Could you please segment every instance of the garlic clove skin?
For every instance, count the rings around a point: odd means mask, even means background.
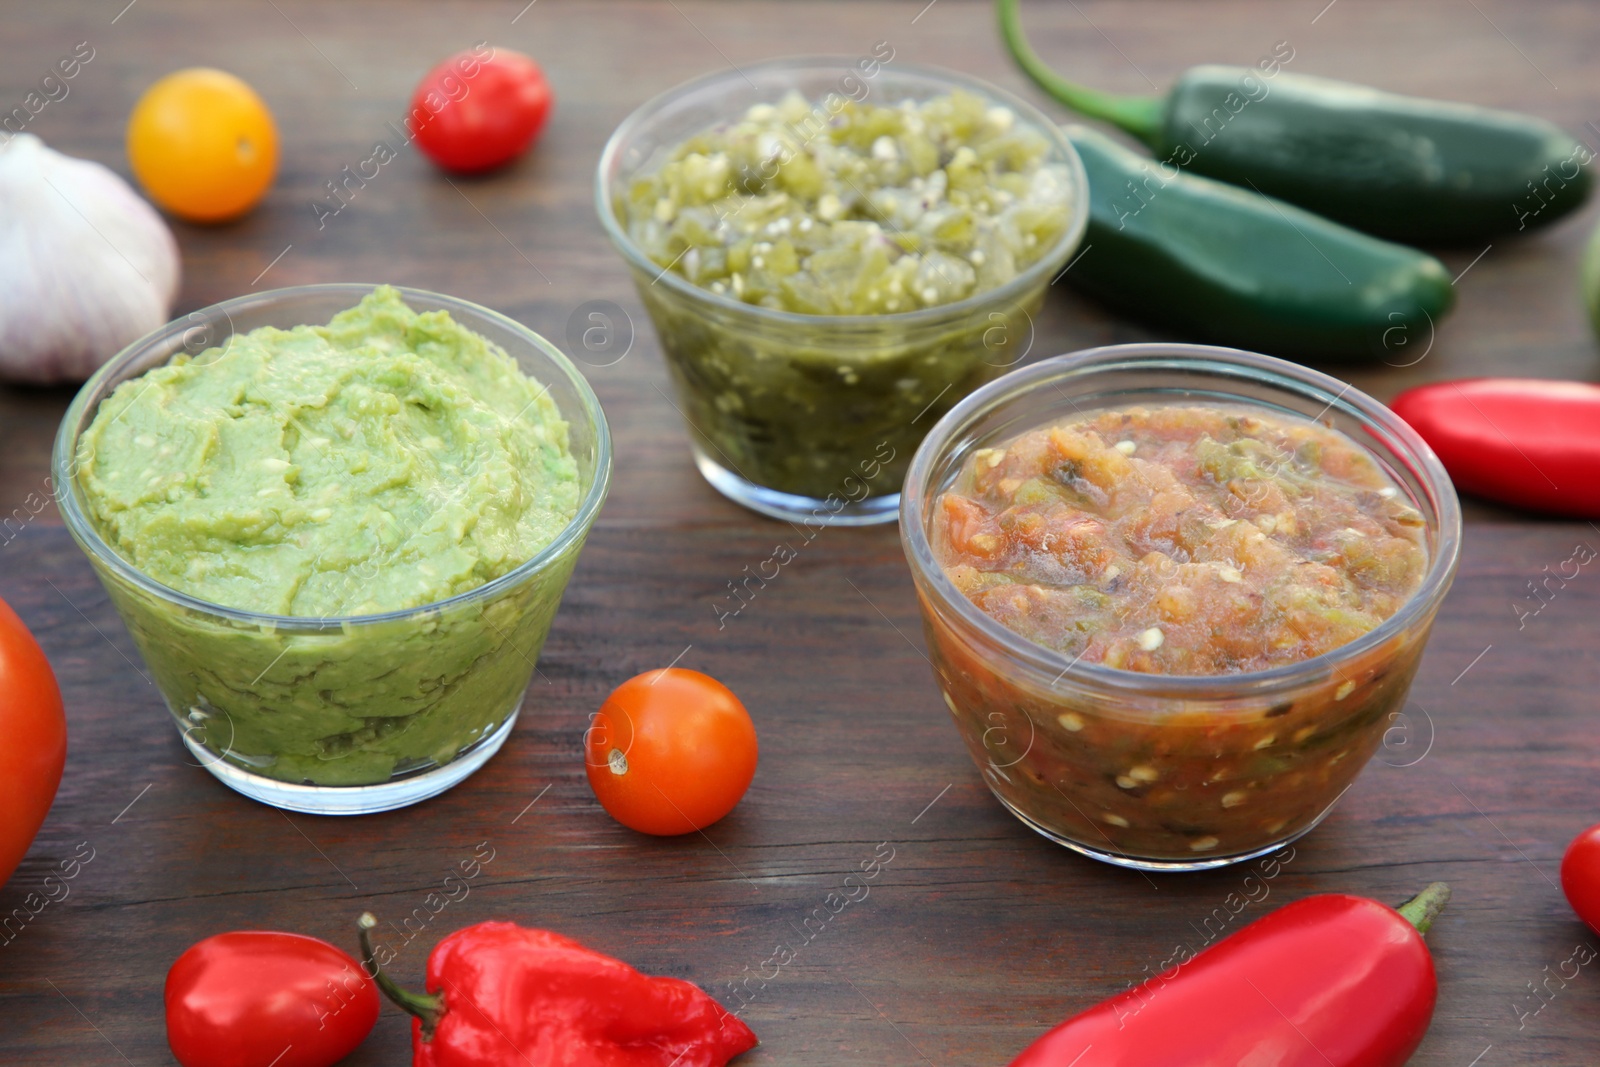
[[[167,223],[123,179],[102,164],[57,153],[32,134],[22,133],[0,140],[0,379],[36,384],[81,381],[128,344],[169,321],[180,278],[179,250]]]

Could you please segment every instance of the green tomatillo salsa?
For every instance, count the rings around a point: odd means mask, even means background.
[[[811,499],[849,495],[864,460],[893,453],[864,484],[871,494],[895,493],[920,437],[963,396],[1020,360],[1031,340],[1031,317],[1080,220],[1082,195],[1068,149],[1007,107],[958,89],[919,100],[878,103],[837,96],[811,103],[795,92],[691,136],[614,190],[613,210],[624,233],[653,267],[635,272],[641,295],[653,319],[701,457],[760,486]],[[1041,277],[1020,293],[1008,285],[1024,275]],[[666,274],[689,284],[665,284]]]
[[[497,727],[517,707],[571,568],[572,559],[499,596],[455,606],[427,607],[501,578],[551,544],[577,514],[581,485],[563,420],[544,386],[525,375],[505,352],[443,311],[415,313],[392,288],[381,287],[326,325],[255,329],[192,358],[184,354],[116,387],[78,440],[77,479],[87,511],[105,543],[143,575],[194,600],[257,615],[293,618],[294,626],[211,613],[124,582],[106,582],[156,679],[190,737],[229,760],[273,778],[322,785],[368,784],[451,759]]]
[[[1070,224],[1074,186],[1066,165],[1050,161],[1050,141],[1018,121],[1014,112],[960,90],[924,101],[882,107],[846,99],[837,115],[824,122],[816,107],[794,92],[776,104],[755,104],[737,121],[718,126],[682,143],[656,171],[633,180],[625,203],[628,234],[658,265],[718,294],[779,310],[818,315],[882,315],[950,303],[1009,282],[1053,247]]]

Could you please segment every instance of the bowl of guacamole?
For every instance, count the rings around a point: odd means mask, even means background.
[[[280,808],[326,814],[380,811],[415,803],[455,785],[488,760],[509,735],[579,552],[606,495],[611,465],[610,433],[596,396],[572,363],[549,342],[511,319],[456,298],[388,286],[338,284],[277,290],[226,301],[168,325],[119,354],[88,382],[67,413],[55,445],[53,483],[67,527],[95,567],[194,757],[232,788]]]
[[[894,521],[905,469],[924,434],[964,396],[1023,360],[1033,343],[1033,319],[1051,282],[1078,247],[1087,220],[1087,187],[1079,157],[1060,130],[1033,106],[977,78],[905,62],[886,41],[860,56],[784,58],[717,73],[668,91],[643,105],[618,127],[601,157],[596,202],[602,223],[630,269],[662,348],[699,471],[721,493],[752,509],[809,527]]]

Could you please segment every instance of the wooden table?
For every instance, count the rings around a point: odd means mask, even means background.
[[[694,473],[649,324],[591,210],[591,171],[607,133],[645,97],[703,71],[787,52],[865,53],[885,39],[904,60],[956,66],[1028,93],[1000,51],[987,5],[956,0],[842,3],[346,3],[101,0],[8,7],[0,40],[0,111],[20,101],[56,58],[88,40],[96,56],[31,127],[56,147],[125,170],[121,126],[136,94],[167,69],[208,63],[242,74],[270,101],[283,135],[282,173],[265,204],[233,226],[176,228],[187,266],[179,313],[254,289],[321,281],[384,280],[457,294],[505,311],[560,342],[583,301],[608,298],[626,310],[638,332],[626,359],[587,367],[616,433],[617,479],[554,629],[517,735],[484,770],[449,794],[408,811],[352,820],[289,816],[235,796],[189,762],[108,600],[49,508],[0,548],[0,592],[31,624],[58,669],[73,735],[62,792],[30,856],[0,896],[6,914],[76,850],[94,859],[0,951],[0,1062],[44,1065],[169,1063],[160,1016],[164,970],[192,940],[238,926],[299,930],[351,946],[354,916],[368,907],[397,922],[421,907],[447,871],[486,842],[494,857],[470,891],[401,947],[396,974],[414,981],[439,934],[493,916],[556,928],[652,971],[685,976],[725,999],[783,943],[798,953],[743,1009],[764,1043],[753,1064],[1000,1064],[1047,1025],[1147,975],[1240,885],[1244,871],[1154,879],[1085,861],[1034,836],[990,799],[950,725],[924,662],[913,594],[894,528],[824,531],[721,631],[711,607],[735,577],[795,534],[723,501]],[[1397,901],[1433,878],[1452,882],[1457,897],[1430,937],[1441,977],[1440,1008],[1417,1065],[1591,1065],[1600,1060],[1600,973],[1547,981],[1592,934],[1572,917],[1555,882],[1564,842],[1596,818],[1593,636],[1600,584],[1589,568],[1519,626],[1530,583],[1600,536],[1589,524],[1536,522],[1473,504],[1463,560],[1399,730],[1325,825],[1302,842],[1248,919],[1309,892],[1340,890]],[[1428,2],[1035,3],[1026,14],[1045,55],[1093,84],[1140,92],[1198,61],[1249,62],[1286,39],[1297,52],[1290,69],[1542,113],[1587,137],[1600,108],[1589,79],[1600,29],[1584,3]],[[593,802],[576,748],[588,713],[623,678],[677,658],[723,679],[750,705],[762,737],[762,769],[741,808],[703,836],[648,841],[619,828]],[[1445,253],[1461,280],[1461,305],[1415,365],[1347,374],[1380,398],[1419,381],[1501,371],[1593,379],[1597,356],[1574,287],[1591,212],[1531,239]],[[555,116],[535,154],[494,178],[450,184],[407,149],[320,230],[311,203],[390,132],[419,73],[442,53],[483,38],[539,56],[559,93]],[[71,390],[0,389],[0,516],[43,489],[48,447]],[[1040,320],[1036,355],[1151,336],[1060,292]],[[806,939],[803,919],[884,843],[894,857],[870,891]],[[404,1063],[408,1027],[391,1008],[352,1064]]]

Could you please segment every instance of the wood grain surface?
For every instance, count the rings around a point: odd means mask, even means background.
[[[1000,52],[987,4],[956,0],[838,3],[375,3],[98,1],[0,7],[0,112],[18,103],[58,57],[89,40],[96,56],[30,127],[55,147],[126,171],[121,127],[137,93],[170,68],[205,63],[240,73],[268,99],[283,133],[282,172],[264,205],[238,224],[207,228],[174,224],[186,264],[179,313],[255,289],[322,281],[389,281],[452,293],[504,311],[563,344],[570,317],[587,300],[615,301],[637,328],[630,351],[586,365],[617,436],[617,478],[550,637],[523,719],[503,753],[452,793],[407,811],[350,820],[287,815],[236,797],[189,761],[114,611],[50,507],[0,537],[0,594],[22,614],[56,664],[72,720],[68,769],[54,809],[28,859],[0,895],[4,915],[70,857],[91,854],[57,900],[0,946],[0,1063],[26,1065],[167,1064],[160,994],[166,967],[194,939],[240,926],[298,930],[353,947],[355,915],[368,908],[398,923],[485,841],[494,856],[470,890],[398,947],[397,976],[418,981],[430,944],[445,931],[493,916],[553,927],[651,971],[691,978],[741,1012],[764,1041],[748,1064],[1000,1065],[1046,1026],[1143,977],[1199,932],[1247,872],[1151,878],[1087,862],[1034,836],[990,799],[950,724],[925,662],[913,591],[894,529],[826,530],[810,542],[721,500],[694,472],[649,324],[592,211],[592,170],[608,132],[644,98],[703,71],[791,52],[865,53],[885,39],[904,60],[958,67],[1031,95]],[[1573,918],[1556,884],[1563,844],[1596,817],[1595,640],[1600,584],[1591,564],[1534,613],[1527,585],[1600,536],[1589,524],[1536,522],[1472,503],[1461,572],[1441,615],[1404,719],[1341,805],[1234,924],[1313,891],[1352,891],[1395,903],[1434,878],[1451,882],[1457,897],[1430,935],[1442,985],[1435,1025],[1414,1064],[1450,1067],[1600,1063],[1600,973],[1563,963],[1598,938]],[[1042,52],[1061,68],[1109,89],[1148,91],[1197,61],[1249,62],[1286,39],[1297,51],[1290,69],[1544,114],[1593,142],[1600,108],[1591,74],[1600,28],[1586,3],[1511,4],[1505,0],[1033,3],[1024,10]],[[749,705],[762,739],[762,765],[745,803],[704,835],[649,841],[616,826],[591,799],[577,746],[588,715],[620,680],[677,658],[726,681]],[[1528,239],[1442,254],[1460,278],[1461,305],[1410,367],[1333,370],[1381,398],[1420,381],[1496,372],[1594,379],[1598,355],[1576,294],[1576,267],[1593,211]],[[419,74],[443,53],[482,39],[537,55],[557,88],[556,113],[536,151],[501,175],[451,184],[406,149],[320,230],[311,204],[389,132]],[[43,490],[49,444],[72,390],[0,388],[0,518]],[[1060,291],[1040,318],[1035,356],[1151,336]],[[785,542],[799,555],[720,631],[713,608],[728,583]],[[803,922],[865,859],[894,853],[868,893],[808,937]],[[389,1008],[351,1065],[405,1063],[408,1026]],[[775,978],[733,991],[783,944],[796,952]]]

